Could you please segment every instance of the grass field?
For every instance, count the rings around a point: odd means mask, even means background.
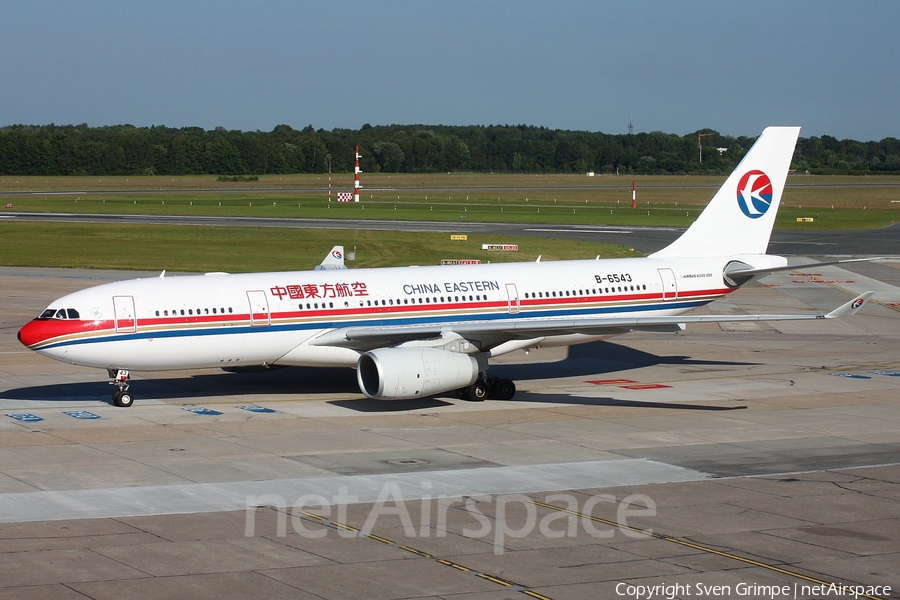
[[[362,203],[326,202],[327,175],[262,176],[258,182],[222,183],[213,176],[169,177],[0,177],[0,217],[4,211],[64,212],[126,214],[233,216],[495,222],[645,226],[689,226],[725,179],[721,177],[535,175],[450,173],[417,175],[363,174]],[[0,265],[242,272],[312,268],[334,244],[343,244],[348,251],[357,246],[357,260],[351,267],[435,264],[446,258],[479,258],[486,261],[533,260],[540,254],[546,260],[633,255],[627,248],[547,239],[482,239],[471,235],[469,242],[448,242],[441,235],[348,230],[319,230],[90,225],[72,224],[0,223]],[[891,177],[836,177],[790,176],[779,213],[776,228],[831,229],[867,229],[900,222],[900,179]],[[488,255],[479,249],[482,242],[518,243],[520,252]],[[352,190],[353,174],[340,174],[333,177],[333,190]],[[637,208],[631,209],[631,181],[637,183]],[[812,218],[813,222],[798,222],[797,218]]]
[[[450,241],[448,234],[351,230],[283,229],[236,227],[205,227],[150,225],[121,227],[91,224],[0,222],[0,265],[46,267],[207,272],[214,271],[245,272],[313,269],[334,245],[343,243],[346,252],[356,248],[356,261],[346,263],[351,268],[440,264],[441,259],[480,259],[485,262],[533,261],[540,255],[546,260],[633,256],[640,255],[621,246],[540,238],[512,238],[470,235],[466,241]],[[518,252],[487,252],[481,250],[481,243],[518,243]]]
[[[691,223],[725,178],[658,176],[634,177],[619,176],[464,174],[365,174],[361,204],[326,202],[326,175],[263,176],[258,182],[225,183],[211,176],[175,177],[0,177],[0,189],[15,211],[237,216],[422,220],[614,225],[686,226]],[[788,183],[776,227],[818,229],[881,227],[900,221],[900,179],[889,177],[835,177],[791,176]],[[334,175],[333,190],[351,190],[352,175]],[[631,209],[631,181],[637,184],[637,209]],[[801,217],[813,217],[813,223],[797,223]]]

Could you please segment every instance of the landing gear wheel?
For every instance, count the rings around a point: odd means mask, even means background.
[[[120,407],[129,407],[133,405],[134,399],[130,392],[126,390],[120,390],[116,391],[113,397],[113,402],[115,406]]]
[[[515,395],[516,387],[513,381],[509,379],[500,379],[495,381],[491,387],[490,392],[491,397],[500,400],[510,400]]]
[[[130,387],[128,383],[130,375],[128,370],[120,369],[108,369],[109,376],[114,379],[109,384],[118,386],[118,390],[113,393],[113,404],[118,407],[131,407],[134,401],[132,394],[128,391]]]
[[[479,379],[473,384],[462,389],[465,399],[471,401],[484,401],[489,395],[489,387],[484,381]]]

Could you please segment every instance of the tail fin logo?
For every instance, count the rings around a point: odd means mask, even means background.
[[[737,201],[741,210],[748,218],[755,219],[761,217],[769,210],[773,196],[773,189],[769,177],[763,172],[759,170],[751,170],[742,176],[737,187]]]
[[[342,258],[342,254],[341,252],[337,250],[333,250],[331,253],[332,257],[339,260]]]

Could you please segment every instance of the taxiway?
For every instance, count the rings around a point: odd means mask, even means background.
[[[493,364],[495,374],[515,379],[520,390],[513,401],[473,403],[448,398],[376,403],[360,396],[352,370],[288,369],[252,375],[207,371],[140,374],[133,382],[137,403],[130,410],[112,407],[105,373],[49,361],[20,347],[16,329],[65,292],[137,274],[111,272],[2,268],[0,277],[0,597],[433,598],[551,598],[616,597],[620,585],[815,585],[820,582],[900,588],[900,341],[900,262],[881,262],[770,276],[703,309],[715,313],[825,311],[871,288],[876,300],[853,317],[834,321],[701,325],[679,334],[631,334],[584,346],[514,353]],[[622,509],[634,511],[624,526]]]

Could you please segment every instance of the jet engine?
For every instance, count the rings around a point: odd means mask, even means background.
[[[469,386],[477,380],[481,368],[476,356],[427,347],[412,347],[408,348],[382,348],[367,352],[360,357],[357,367],[357,378],[360,389],[367,397],[375,399],[412,399],[436,394]]]

